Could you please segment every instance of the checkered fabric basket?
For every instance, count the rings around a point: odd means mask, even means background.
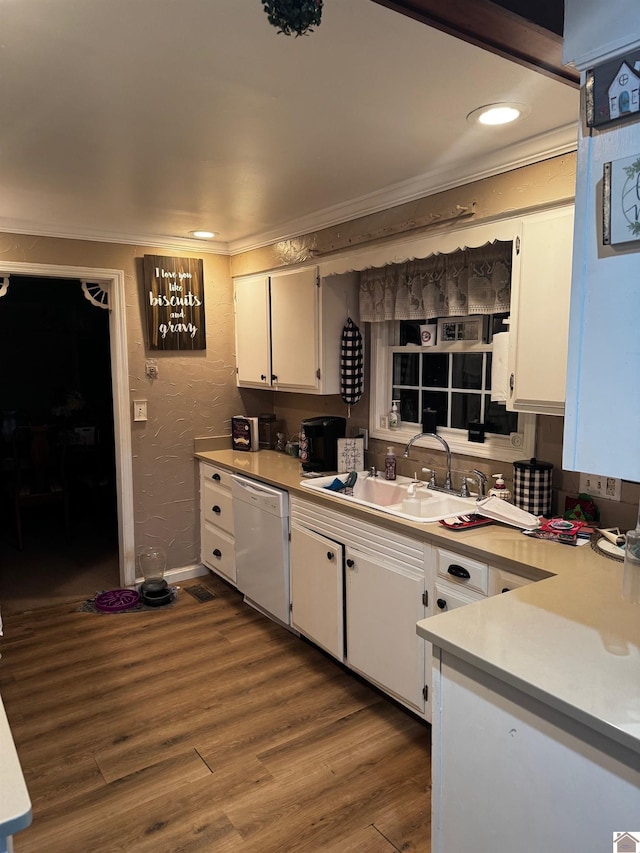
[[[552,489],[552,463],[539,461],[533,459],[514,462],[514,478],[513,499],[516,506],[537,516],[549,517],[551,513]]]

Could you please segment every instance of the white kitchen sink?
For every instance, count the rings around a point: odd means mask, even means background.
[[[344,492],[326,488],[338,480],[344,483],[347,479],[347,474],[325,476],[301,481],[301,486],[322,495],[334,497],[343,501],[363,505],[413,522],[432,523],[451,516],[474,513],[476,502],[475,498],[463,498],[457,495],[430,490],[425,485],[416,489],[416,496],[420,501],[419,511],[415,513],[404,512],[402,503],[407,494],[408,486],[412,482],[411,478],[400,476],[394,481],[388,481],[380,477],[370,477],[366,471],[359,472],[353,489]]]

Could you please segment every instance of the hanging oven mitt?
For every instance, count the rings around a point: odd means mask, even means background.
[[[363,391],[363,346],[361,333],[357,326],[349,316],[343,330],[341,339],[340,378],[341,398],[348,406],[348,418],[351,414],[350,407],[361,399]]]

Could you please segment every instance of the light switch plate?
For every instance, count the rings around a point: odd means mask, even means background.
[[[580,493],[585,493],[591,496],[619,502],[621,498],[621,480],[618,478],[607,477],[603,475],[589,474],[580,474],[579,489]]]
[[[147,421],[147,400],[134,400],[133,403],[134,421]]]

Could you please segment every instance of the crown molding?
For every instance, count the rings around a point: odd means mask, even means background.
[[[262,234],[229,242],[230,255],[235,255],[261,248],[373,214],[438,193],[558,156],[576,151],[577,147],[577,122],[509,147],[491,152],[484,157],[472,162],[452,164],[446,169],[435,169],[422,175],[338,205],[290,221]]]
[[[228,243],[211,240],[206,241],[168,236],[107,232],[81,228],[73,229],[61,229],[49,223],[33,221],[21,221],[0,218],[0,232],[64,239],[132,245],[176,251],[184,251],[230,255]]]
[[[444,169],[440,168],[337,205],[291,220],[265,232],[225,243],[220,241],[203,241],[169,236],[104,232],[84,228],[62,229],[46,222],[30,222],[0,219],[0,231],[7,233],[25,234],[64,239],[124,244],[174,251],[235,255],[268,246],[373,214],[438,193],[548,159],[575,151],[577,147],[577,122],[506,148],[496,150],[472,162],[454,163]]]

